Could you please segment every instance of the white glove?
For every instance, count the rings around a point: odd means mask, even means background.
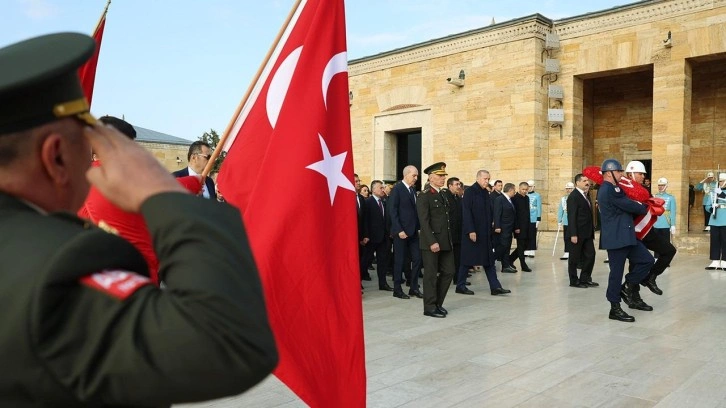
[[[563,225],[563,223],[558,223],[558,228],[561,228]]]
[[[540,221],[536,221],[536,228],[538,228],[540,223]]]
[[[671,226],[670,229],[670,233],[673,235],[677,234],[676,233],[676,228],[675,226]]]
[[[721,194],[722,190],[722,189],[718,187],[717,186],[714,190],[716,194],[717,195]]]

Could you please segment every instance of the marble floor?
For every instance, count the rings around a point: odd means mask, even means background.
[[[452,287],[444,305],[450,312],[446,319],[423,317],[421,300],[397,300],[388,292],[381,292],[373,282],[365,282],[364,308],[367,373],[367,407],[689,407],[726,407],[726,272],[703,270],[709,263],[705,256],[679,255],[658,282],[665,293],[659,297],[644,288],[641,292],[645,301],[656,309],[651,312],[624,309],[636,318],[635,324],[608,320],[609,305],[605,298],[608,270],[605,251],[598,251],[593,278],[601,287],[582,289],[569,287],[565,261],[552,257],[551,248],[538,251],[535,258],[528,261],[534,273],[498,274],[504,287],[513,290],[509,296],[491,296],[483,273],[475,273],[471,279],[474,296],[456,294]],[[184,408],[215,407],[302,407],[306,406],[275,377],[271,376],[260,385],[238,397],[197,404],[177,405]]]

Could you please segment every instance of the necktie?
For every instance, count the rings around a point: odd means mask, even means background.
[[[416,199],[416,196],[415,191],[413,186],[409,187],[409,190],[411,194],[414,201],[415,203]]]
[[[384,211],[381,200],[379,199],[376,200],[377,202],[382,215],[384,215]]]
[[[588,196],[584,193],[583,194],[583,195],[586,200],[588,204],[588,206],[592,207],[591,206],[591,203]]]

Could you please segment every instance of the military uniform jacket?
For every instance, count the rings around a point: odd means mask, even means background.
[[[622,189],[606,181],[604,181],[598,191],[597,198],[599,208],[601,216],[601,225],[600,244],[603,249],[618,249],[637,244],[634,226],[634,215],[647,213],[647,209],[644,205],[632,200],[626,196]]]
[[[454,194],[449,190],[443,187],[440,193],[445,196],[450,205],[449,212],[449,216],[452,240],[452,243],[456,245],[461,243],[462,219],[462,201],[460,197]]]
[[[55,214],[43,215],[15,198],[0,192],[0,255],[4,261],[0,269],[0,319],[3,329],[0,333],[0,405],[11,407],[160,407],[177,402],[205,400],[240,393],[260,381],[275,367],[277,356],[265,309],[261,286],[238,211],[231,206],[180,193],[157,194],[141,205],[167,285],[166,291],[144,283],[147,268],[143,256],[129,243],[71,215]],[[129,291],[128,283],[141,285]]]
[[[654,196],[664,200],[664,204],[663,207],[665,211],[662,215],[658,216],[656,223],[653,226],[653,228],[669,229],[671,226],[675,225],[676,215],[676,204],[675,197],[668,193],[658,193]]]
[[[431,245],[438,243],[441,251],[450,251],[453,247],[449,215],[449,208],[451,204],[444,194],[437,192],[434,188],[430,188],[429,190],[421,193],[418,197],[416,206],[421,229],[420,228],[419,247],[423,250],[430,250]]]
[[[718,206],[718,208],[713,208],[711,215],[709,218],[709,225],[712,226],[721,227],[726,226],[726,191],[723,191],[716,195],[716,203]]]
[[[567,205],[567,203],[568,195],[564,195],[566,196],[561,197],[560,202],[558,207],[557,220],[558,224],[562,224],[564,226],[568,226]]]
[[[541,196],[538,192],[534,191],[528,193],[529,203],[530,223],[534,223],[541,220],[542,210],[542,201]]]
[[[702,191],[704,194],[702,204],[705,207],[712,207],[712,194],[713,190],[717,187],[717,181],[713,181],[709,183],[700,183],[696,184],[695,189],[697,191]]]

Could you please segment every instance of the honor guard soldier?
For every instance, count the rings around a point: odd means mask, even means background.
[[[0,49],[0,226],[0,256],[4,259],[0,279],[0,319],[4,328],[0,340],[0,405],[12,407],[160,406],[218,398],[241,393],[266,377],[277,364],[277,352],[267,319],[261,285],[238,210],[230,206],[192,196],[143,148],[114,129],[97,124],[90,112],[76,72],[95,50],[94,39],[82,34],[62,33],[34,38]],[[143,256],[128,242],[75,217],[89,190],[89,181],[117,207],[144,215],[168,287],[164,291],[152,285]],[[90,168],[92,148],[104,160],[103,166]]]
[[[664,240],[670,242],[671,240],[671,236],[676,234],[676,214],[677,209],[675,197],[667,192],[668,180],[664,177],[662,177],[657,180],[657,186],[658,192],[654,196],[660,198],[664,201],[664,213],[658,217],[656,222],[653,227],[652,231],[658,235]],[[655,252],[653,257],[658,258],[659,254]]]
[[[714,172],[707,172],[705,178],[695,185],[695,191],[699,191],[704,193],[702,203],[704,214],[704,231],[710,231],[709,219],[713,208],[712,201],[712,194],[713,190],[718,186],[714,178]]]
[[[726,173],[720,173],[718,178],[719,182],[712,192],[712,211],[709,218],[710,234],[710,258],[712,262],[706,269],[708,270],[719,269],[726,270]]]
[[[532,258],[534,258],[537,247],[537,232],[541,220],[542,210],[542,199],[540,194],[535,191],[535,181],[530,179],[527,183],[529,186],[528,199],[529,197],[529,205],[530,219],[528,248],[525,252],[525,256]]]
[[[420,236],[419,243],[421,251],[424,271],[423,282],[423,295],[424,315],[432,317],[444,318],[449,312],[442,306],[455,272],[455,266],[451,223],[449,214],[454,203],[447,198],[447,194],[441,192],[447,175],[445,162],[438,162],[424,169],[424,173],[428,175],[429,188],[420,194],[416,203],[417,211],[420,224]]]

